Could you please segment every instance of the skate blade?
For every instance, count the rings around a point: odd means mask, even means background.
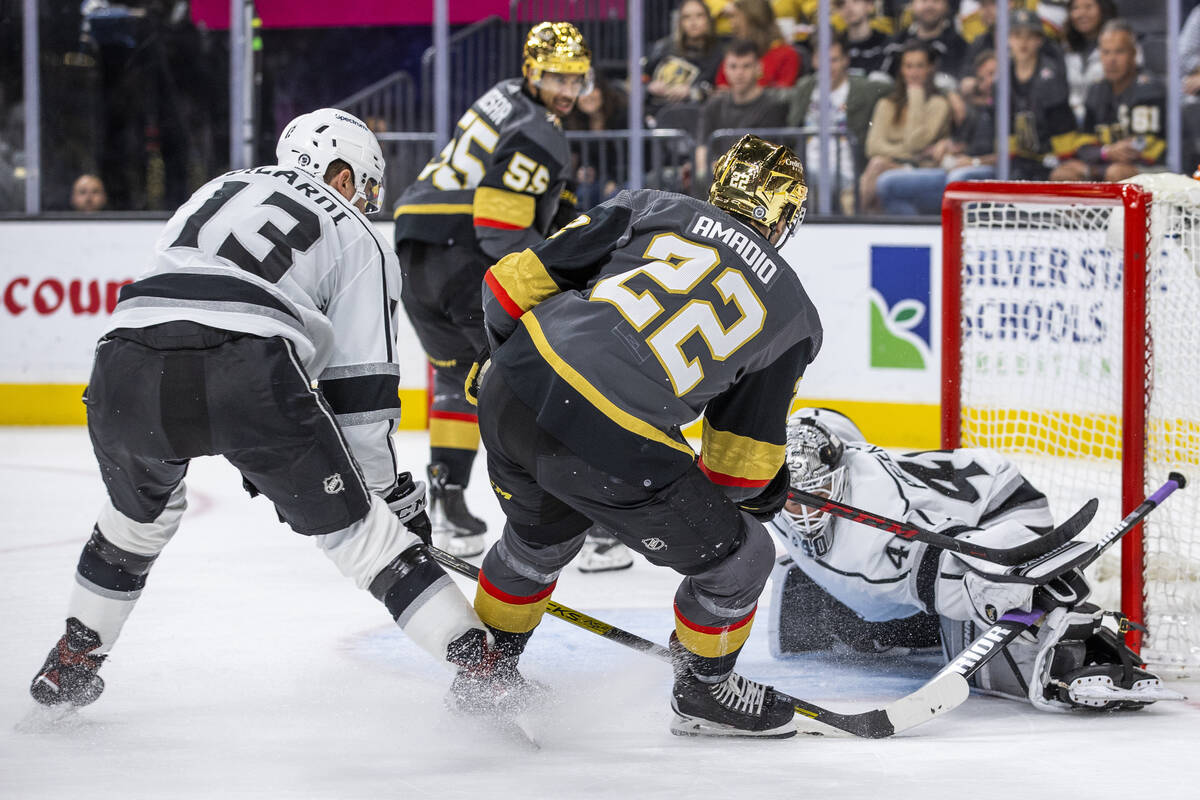
[[[669,726],[671,733],[678,736],[726,738],[757,738],[780,739],[791,738],[797,734],[796,723],[792,721],[776,728],[762,731],[751,731],[718,724],[698,718],[685,716],[677,713]]]
[[[1114,685],[1110,678],[1105,677],[1095,681],[1072,687],[1069,695],[1073,701],[1091,703],[1115,701],[1149,703],[1160,701],[1174,701],[1187,700],[1186,696],[1164,686],[1157,680],[1146,680],[1135,682],[1133,688],[1127,689]]]
[[[76,729],[82,726],[85,721],[73,704],[66,702],[50,706],[35,704],[24,717],[15,723],[14,730],[19,733],[30,734],[50,733]]]

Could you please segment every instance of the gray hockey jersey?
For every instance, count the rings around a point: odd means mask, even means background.
[[[482,96],[458,121],[450,142],[427,164],[414,183],[401,194],[394,213],[396,242],[411,240],[447,245],[474,241],[485,254],[495,260],[534,244],[549,233],[567,184],[569,156],[566,140],[557,118],[525,91],[521,78],[502,81]]]
[[[703,437],[699,467],[735,501],[758,494],[783,464],[786,416],[799,379],[820,348],[823,334],[819,317],[795,272],[763,236],[714,206],[686,196],[653,190],[625,191],[573,221],[544,243],[502,259],[485,273],[484,312],[494,360],[517,380],[509,385],[538,414],[539,424],[594,466],[649,485],[674,479],[697,459],[679,429],[703,414]]]

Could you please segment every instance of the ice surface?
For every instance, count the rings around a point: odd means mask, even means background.
[[[875,741],[802,737],[781,741],[716,741],[676,738],[667,731],[669,670],[659,662],[553,619],[540,626],[522,663],[528,675],[552,687],[554,702],[527,721],[543,748],[536,752],[447,714],[441,703],[450,675],[407,641],[375,600],[342,577],[313,546],[278,523],[268,501],[246,497],[235,472],[220,459],[197,460],[188,478],[190,507],[178,535],[155,566],[141,601],[102,673],[109,686],[101,699],[43,734],[16,731],[34,708],[27,685],[59,634],[79,550],[89,533],[103,492],[84,429],[6,429],[0,436],[0,798],[644,798],[648,797],[921,800],[940,798],[1200,798],[1200,702],[1163,703],[1139,713],[1122,715],[1050,715],[1018,703],[973,696],[957,711],[892,739]],[[930,658],[836,662],[827,656],[774,661],[767,652],[764,623],[757,625],[740,662],[741,672],[833,709],[858,710],[905,695],[936,670]],[[639,560],[630,571],[586,576],[568,567],[554,599],[665,644],[676,576]],[[501,514],[488,492],[481,458],[468,493],[471,508],[499,531]],[[400,464],[417,469],[427,460],[424,433],[398,435]],[[1171,686],[1200,699],[1200,683],[1175,682]]]

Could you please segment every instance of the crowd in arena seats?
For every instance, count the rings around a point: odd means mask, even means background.
[[[830,50],[830,80],[835,130],[835,213],[936,214],[946,182],[996,176],[996,0],[832,0],[834,37]],[[1140,172],[1165,169],[1165,13],[1161,3],[1126,0],[1011,0],[1007,47],[1010,59],[1009,178],[1028,180],[1118,180]],[[648,126],[684,128],[696,139],[693,189],[702,189],[711,154],[710,137],[718,127],[771,128],[781,125],[813,132],[817,124],[816,0],[684,0],[678,9],[674,34],[652,44],[642,77]],[[1181,49],[1185,102],[1185,161],[1195,158],[1200,134],[1200,3],[1185,1]],[[811,134],[801,149],[812,183],[817,183],[817,138]]]
[[[664,158],[647,142],[643,184],[702,194],[717,132],[730,129],[796,129],[788,141],[804,158],[815,198],[828,187],[835,214],[935,214],[945,182],[995,176],[996,0],[832,0],[834,36],[829,55],[833,125],[831,187],[820,186],[816,129],[819,119],[818,0],[679,0],[670,11],[669,34],[646,43],[642,74],[630,80],[621,58],[605,60],[594,90],[563,123],[572,137],[580,204],[601,201],[621,189],[630,162],[627,140],[611,131],[627,128],[629,90],[642,91],[646,128],[685,133]],[[44,59],[43,106],[73,107],[75,123],[43,125],[43,208],[68,210],[74,178],[86,172],[107,185],[107,209],[165,209],[227,163],[226,75],[195,66],[227,64],[218,36],[187,30],[187,19],[140,17],[130,31],[161,44],[156,58],[132,62],[125,74],[103,66],[131,56],[121,30],[91,28],[88,48],[81,44],[79,3],[54,0],[42,27],[63,39],[58,53]],[[1112,180],[1141,171],[1165,169],[1165,0],[1010,0],[1008,51],[1011,61],[1008,174],[1013,179]],[[19,54],[19,25],[0,13],[0,62],[13,67],[0,82],[0,212],[24,208]],[[1190,173],[1200,155],[1200,0],[1182,0],[1179,70],[1184,89],[1182,166]],[[277,131],[268,112],[296,94],[283,77],[296,71],[268,41],[260,154],[268,157]],[[303,102],[314,102],[319,88],[305,72]],[[653,30],[668,30],[667,6],[646,2],[663,19]],[[401,121],[380,119],[381,130],[407,131]],[[117,100],[86,100],[107,91]],[[338,86],[346,97],[360,86]],[[132,95],[154,102],[130,105]],[[149,9],[162,3],[128,3]]]

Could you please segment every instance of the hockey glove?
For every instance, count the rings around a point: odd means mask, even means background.
[[[790,485],[790,475],[786,462],[758,495],[738,503],[740,509],[750,514],[761,521],[769,521],[783,508],[788,496],[788,492]]]
[[[971,620],[984,629],[993,624],[1004,614],[1016,609],[1027,611],[1032,610],[1035,585],[1028,583],[1015,583],[1005,579],[1007,568],[981,559],[945,551],[940,557],[940,564],[935,585],[935,613],[957,620]],[[969,530],[956,538],[992,547],[1014,547],[1037,538],[1038,534],[1016,521],[1006,521],[981,529]],[[1069,597],[1068,602],[1076,602],[1083,597]],[[1078,588],[1086,594],[1086,584]]]
[[[383,498],[389,508],[406,528],[420,539],[426,545],[432,545],[432,536],[431,523],[426,512],[426,487],[424,481],[414,481],[410,472],[404,472],[397,475],[396,486]]]
[[[476,357],[467,375],[464,386],[464,390],[467,401],[473,406],[478,406],[478,395],[484,375],[490,366],[490,349],[486,346]]]

